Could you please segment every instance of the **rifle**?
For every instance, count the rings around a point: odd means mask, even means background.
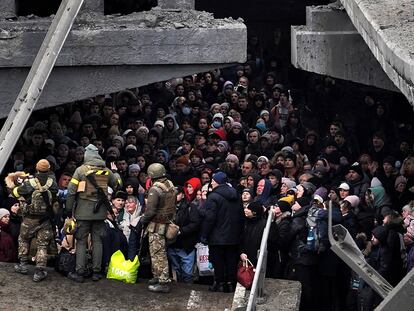
[[[102,205],[104,205],[109,213],[110,213],[113,219],[115,220],[116,218],[109,201],[105,193],[102,188],[98,185],[93,175],[94,174],[88,174],[86,177],[88,180],[95,188],[97,190],[98,200],[95,205],[93,211],[93,213],[98,213],[99,210]]]

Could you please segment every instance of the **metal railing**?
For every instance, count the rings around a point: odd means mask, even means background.
[[[32,66],[21,90],[0,132],[0,172],[2,172],[17,142],[39,99],[60,52],[71,29],[74,21],[84,1],[85,0],[63,0],[51,24]]]
[[[256,305],[264,303],[266,300],[263,289],[264,289],[264,282],[266,273],[267,257],[267,243],[270,230],[271,223],[273,219],[274,215],[272,211],[269,211],[265,228],[262,237],[260,249],[258,252],[258,259],[254,278],[252,286],[250,293],[247,307],[247,311],[256,311]]]

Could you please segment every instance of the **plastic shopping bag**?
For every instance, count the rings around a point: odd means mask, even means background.
[[[195,246],[197,250],[196,256],[197,254],[197,266],[199,273],[200,276],[209,276],[214,275],[214,270],[212,265],[209,261],[209,250],[208,246],[200,243],[199,243]]]
[[[123,253],[118,249],[111,257],[108,270],[107,277],[109,279],[113,279],[121,281],[127,283],[135,283],[137,278],[138,270],[140,263],[137,255],[133,261],[129,260],[125,260]]]

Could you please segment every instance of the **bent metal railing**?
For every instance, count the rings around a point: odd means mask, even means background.
[[[267,243],[270,230],[271,223],[275,214],[270,210],[268,214],[266,225],[262,237],[260,249],[258,252],[258,258],[255,275],[250,293],[247,307],[246,311],[255,311],[257,304],[265,303],[265,297],[263,289],[266,271],[267,259]]]

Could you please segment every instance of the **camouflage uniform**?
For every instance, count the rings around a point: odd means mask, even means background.
[[[175,215],[175,209],[176,191],[172,182],[165,178],[160,178],[155,181],[149,190],[145,213],[142,219],[143,225],[148,224],[146,231],[148,233],[150,254],[151,258],[152,271],[154,278],[157,278],[160,284],[165,284],[170,282],[168,265],[168,261],[166,253],[166,237],[165,239],[166,228],[170,220],[173,220]]]
[[[76,270],[78,275],[68,276],[78,282],[84,281],[81,277],[86,273],[87,249],[88,237],[91,233],[92,245],[93,273],[98,274],[101,272],[102,256],[103,249],[102,242],[102,238],[104,231],[104,221],[107,216],[107,210],[104,206],[100,206],[94,211],[96,205],[100,199],[98,196],[97,190],[88,179],[87,176],[91,174],[100,188],[104,191],[106,197],[107,195],[108,185],[115,190],[119,182],[111,171],[105,167],[105,163],[99,155],[95,146],[88,144],[84,157],[84,164],[76,169],[70,182],[68,188],[68,195],[66,203],[66,207],[68,214],[72,214],[77,221],[77,226],[75,234],[76,242]],[[72,211],[75,200],[77,201],[76,208]]]
[[[30,181],[35,177],[31,177],[25,181],[22,185],[13,189],[12,194],[17,198],[24,196],[28,204],[22,207],[22,214],[23,218],[21,226],[20,233],[18,240],[18,254],[20,262],[27,263],[29,260],[30,242],[32,238],[36,238],[37,253],[36,254],[36,268],[45,268],[47,264],[47,248],[54,235],[52,226],[49,220],[45,220],[48,216],[46,212],[42,213],[37,212],[33,213],[31,209],[31,195],[35,190]],[[52,195],[52,201],[55,198],[58,191],[58,186],[54,174],[50,172],[40,172],[35,175],[37,177],[43,187],[49,180],[51,184],[48,189]]]

